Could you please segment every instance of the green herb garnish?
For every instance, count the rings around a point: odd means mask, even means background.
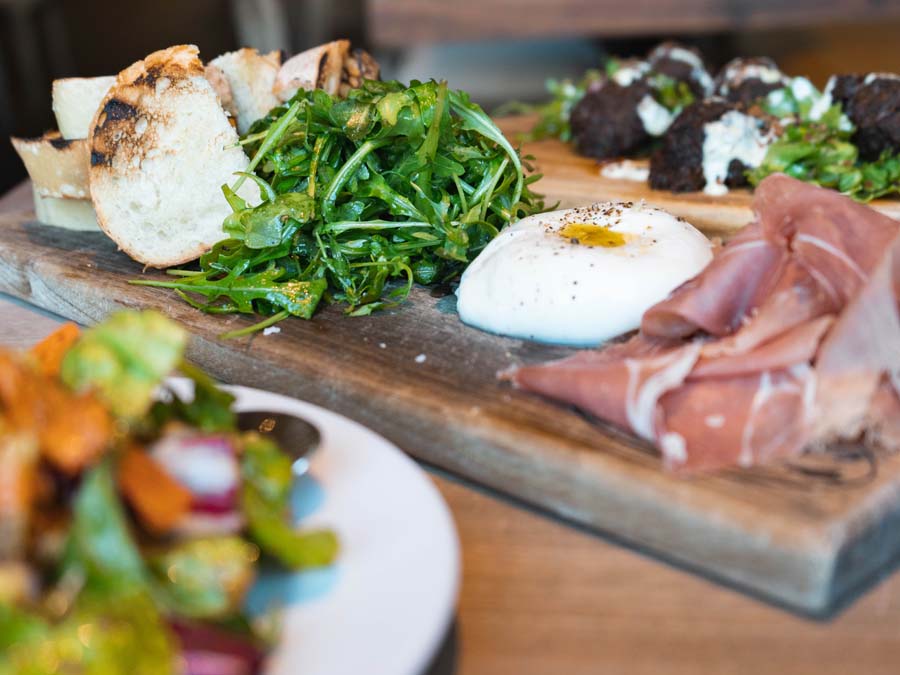
[[[493,113],[498,116],[510,115],[537,114],[538,120],[531,130],[518,136],[520,141],[531,142],[548,138],[557,138],[565,142],[572,140],[569,118],[572,110],[583,97],[591,84],[601,78],[602,72],[593,69],[587,71],[577,83],[569,79],[547,79],[545,87],[551,98],[544,103],[532,104],[515,101],[503,105]],[[615,70],[616,61],[612,59],[608,62],[607,75]]]
[[[653,73],[648,76],[647,81],[652,90],[657,101],[668,110],[676,115],[695,100],[694,94],[686,82],[677,80],[669,76],[659,73]]]
[[[811,109],[819,92],[814,92],[812,98],[798,99],[788,87],[771,93],[760,103],[765,111],[781,117],[784,128],[778,139],[770,145],[761,165],[747,173],[749,182],[755,186],[769,174],[781,172],[801,180],[837,190],[861,202],[900,192],[900,155],[886,151],[877,161],[869,162],[859,161],[858,148],[851,140],[855,128],[843,113],[839,104],[833,105],[815,119],[811,115]]]
[[[521,158],[488,116],[463,93],[449,90],[446,83],[414,81],[408,88],[397,82],[368,81],[341,100],[320,91],[303,92],[253,125],[242,141],[253,158],[250,167],[256,174],[242,174],[234,188],[222,187],[234,212],[225,220],[224,229],[229,236],[200,258],[200,270],[169,270],[174,281],[135,281],[131,283],[175,289],[189,304],[210,313],[256,313],[268,316],[264,321],[222,337],[232,337],[253,332],[289,316],[310,318],[323,298],[347,305],[347,313],[361,315],[396,304],[407,296],[414,282],[427,285],[450,280],[458,275],[505,225],[543,209],[543,202],[528,188],[539,176],[525,178]],[[248,178],[259,184],[264,202],[249,208],[235,191]]]

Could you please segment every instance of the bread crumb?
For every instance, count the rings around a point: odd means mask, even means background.
[[[263,335],[266,336],[274,334],[280,333],[281,331],[280,327],[276,326],[266,327],[263,331]]]
[[[419,364],[424,363],[426,360],[427,356],[423,353],[415,357],[415,362]]]

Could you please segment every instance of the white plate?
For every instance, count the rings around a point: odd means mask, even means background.
[[[452,619],[459,585],[459,547],[453,520],[439,492],[421,469],[395,446],[363,426],[318,406],[269,392],[238,386],[224,388],[236,395],[236,411],[263,410],[295,414],[314,423],[322,433],[322,446],[312,457],[310,473],[298,483],[295,502],[302,527],[328,526],[336,531],[342,547],[335,567],[265,579],[251,594],[250,605],[257,610],[270,601],[291,603],[285,611],[280,643],[268,662],[267,675],[420,675],[439,648]]]

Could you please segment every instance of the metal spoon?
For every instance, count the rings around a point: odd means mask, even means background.
[[[288,414],[262,410],[263,411],[244,411],[237,414],[238,428],[243,431],[255,431],[261,434],[271,436],[282,449],[294,457],[292,471],[296,477],[304,475],[309,470],[310,458],[318,448],[321,442],[321,435],[317,427],[302,418]]]

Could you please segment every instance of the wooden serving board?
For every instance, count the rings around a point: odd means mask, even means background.
[[[586,205],[596,201],[618,200],[638,202],[642,200],[684,218],[708,235],[728,238],[752,219],[752,191],[745,189],[735,189],[722,196],[711,196],[702,192],[676,193],[651,189],[645,181],[624,180],[607,178],[601,174],[601,165],[595,160],[577,155],[570,145],[553,139],[523,144],[522,155],[534,155],[533,167],[544,176],[534,187],[535,191],[544,195],[549,206],[559,201],[561,208]],[[535,118],[529,116],[500,119],[499,125],[511,139],[531,128]],[[900,199],[882,199],[871,202],[870,206],[900,220]],[[646,166],[649,162],[639,160],[639,164]]]
[[[680,478],[664,473],[653,449],[616,430],[546,400],[513,389],[497,380],[494,373],[513,364],[564,356],[569,350],[489,335],[462,325],[454,311],[454,295],[437,297],[418,287],[402,308],[368,317],[348,318],[336,307],[327,308],[310,321],[292,319],[281,323],[279,334],[222,342],[217,334],[249,323],[248,319],[205,315],[187,306],[168,291],[127,285],[129,279],[160,276],[158,272],[145,273],[101,234],[71,232],[33,222],[31,213],[0,215],[0,290],[71,319],[91,325],[119,308],[158,308],[187,326],[195,336],[188,355],[223,381],[262,388],[309,400],[351,417],[385,435],[415,457],[480,482],[559,515],[653,551],[673,561],[805,612],[825,613],[881,573],[900,547],[900,455],[877,457],[875,473],[867,460],[830,461],[815,475],[784,467],[725,472],[704,477]]]

